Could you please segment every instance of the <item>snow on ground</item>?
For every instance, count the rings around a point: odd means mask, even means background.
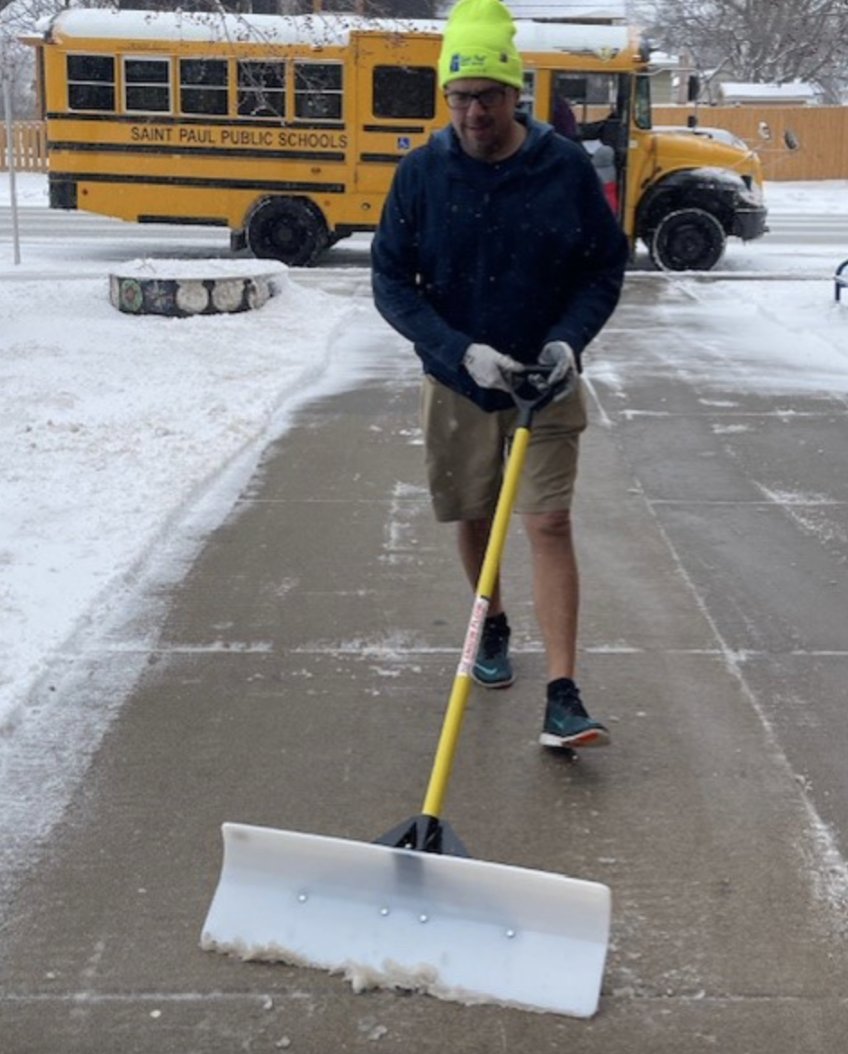
[[[69,707],[63,716],[46,703],[55,673],[87,636],[104,640],[151,575],[172,579],[229,509],[267,444],[286,430],[293,410],[310,399],[354,385],[371,368],[381,326],[367,300],[329,294],[300,283],[279,267],[280,294],[259,310],[237,315],[173,319],[122,315],[109,303],[106,277],[115,259],[127,266],[126,244],[115,254],[111,234],[84,240],[29,241],[24,229],[22,262],[15,266],[9,242],[0,243],[0,604],[0,798],[6,818],[0,825],[0,845],[23,822],[15,809],[25,809],[31,830],[35,796],[42,797],[41,830],[45,830],[62,799],[62,785],[49,792],[50,777],[62,784],[60,759],[40,757],[44,729],[49,726],[71,769],[97,743],[105,718]],[[757,316],[777,320],[787,335],[784,344],[749,341],[751,383],[848,393],[848,308],[832,304],[833,251],[813,243],[772,249],[766,240],[729,249],[723,269],[766,273],[801,260],[799,280],[745,283],[744,297],[738,283],[637,274],[631,280],[667,282],[682,295],[666,297],[664,325],[685,327],[695,303],[713,321],[701,344],[720,350],[722,327],[757,326]],[[848,216],[848,181],[815,184],[771,184],[766,191],[772,215]],[[22,215],[47,204],[45,177],[19,173],[16,183]],[[18,805],[21,787],[43,771],[38,791]],[[394,366],[413,376],[418,367],[405,351]],[[0,206],[9,204],[8,175],[0,173]],[[117,705],[123,685],[115,684],[111,706]],[[134,668],[128,656],[122,667],[126,679]],[[366,261],[361,242],[348,247]],[[798,347],[804,343],[803,370],[799,370]],[[694,359],[684,367],[709,369]]]
[[[101,593],[113,589],[115,580],[135,568],[172,521],[211,485],[222,469],[280,429],[280,414],[329,371],[333,337],[351,309],[319,292],[301,290],[283,277],[283,291],[261,310],[247,314],[174,319],[123,316],[109,303],[103,279],[74,282],[71,290],[44,281],[0,287],[0,325],[3,349],[0,361],[0,503],[4,510],[0,549],[0,602],[5,630],[0,641],[0,691],[5,697],[1,721],[11,719],[53,650],[58,649]]]
[[[63,803],[64,788],[99,742],[110,715],[139,671],[138,639],[155,641],[155,627],[136,629],[136,642],[123,656],[117,626],[127,623],[135,597],[179,576],[206,536],[227,514],[269,442],[286,431],[293,411],[308,401],[354,385],[374,366],[369,348],[379,342],[361,337],[376,321],[368,300],[339,297],[295,284],[281,264],[250,260],[254,273],[277,271],[280,292],[257,311],[179,319],[121,314],[108,300],[109,240],[83,241],[80,259],[69,267],[70,242],[30,246],[23,230],[21,266],[14,266],[9,240],[0,241],[0,603],[0,872],[18,856],[16,843],[45,833]],[[98,694],[90,683],[77,691],[66,690],[75,655],[118,648],[112,681]],[[23,207],[44,203],[44,178],[17,177]],[[10,203],[5,175],[0,173],[0,205]],[[218,263],[201,262],[201,273],[217,272]],[[131,270],[125,255],[114,270]],[[184,274],[187,264],[176,260],[174,270]],[[154,265],[164,274],[168,261],[157,260]]]
[[[796,214],[805,214],[848,215],[848,180],[824,180],[815,182],[767,182],[765,189],[765,198],[770,214],[777,216],[789,213]]]

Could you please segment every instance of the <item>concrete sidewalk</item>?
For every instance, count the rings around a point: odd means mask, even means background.
[[[472,598],[459,573],[450,530],[433,524],[425,491],[417,432],[417,375],[413,362],[407,372],[310,406],[269,453],[227,521],[212,537],[174,594],[146,672],[114,723],[42,860],[20,888],[3,942],[2,1054],[217,1054],[286,1050],[308,1054],[377,1049],[390,1053],[578,1050],[583,1054],[814,1054],[838,1054],[848,1025],[846,952],[793,840],[806,808],[792,773],[767,737],[699,599],[636,483],[616,429],[601,426],[602,406],[585,444],[577,512],[584,590],[581,684],[592,713],[611,723],[614,745],[571,764],[538,748],[545,666],[531,608],[526,547],[518,523],[509,541],[504,578],[519,681],[509,691],[472,694],[445,813],[476,857],[604,881],[614,892],[614,932],[600,1013],[592,1022],[380,992],[356,995],[341,978],[293,967],[245,964],[198,950],[198,936],[220,869],[220,822],[229,819],[368,841],[419,809]]]

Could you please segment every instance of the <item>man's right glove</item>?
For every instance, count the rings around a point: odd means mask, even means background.
[[[575,355],[570,345],[563,341],[553,341],[545,344],[538,358],[539,364],[552,367],[547,379],[549,387],[558,389],[554,398],[554,402],[564,398],[572,392],[577,382],[578,368]]]
[[[512,389],[508,374],[523,368],[519,362],[487,345],[479,344],[470,344],[463,357],[463,364],[477,385],[482,388],[503,390],[509,393]]]

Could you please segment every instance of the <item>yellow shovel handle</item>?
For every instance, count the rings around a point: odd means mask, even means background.
[[[515,432],[477,586],[477,592],[460,660],[448,704],[422,810],[426,816],[440,817],[448,782],[452,769],[465,710],[472,684],[471,670],[475,660],[483,624],[497,579],[515,500],[530,438],[530,428],[521,426]]]

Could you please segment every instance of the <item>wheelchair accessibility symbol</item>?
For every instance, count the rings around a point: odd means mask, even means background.
[[[411,147],[411,139],[406,136],[402,136],[397,138],[397,148],[400,150],[409,150]]]

